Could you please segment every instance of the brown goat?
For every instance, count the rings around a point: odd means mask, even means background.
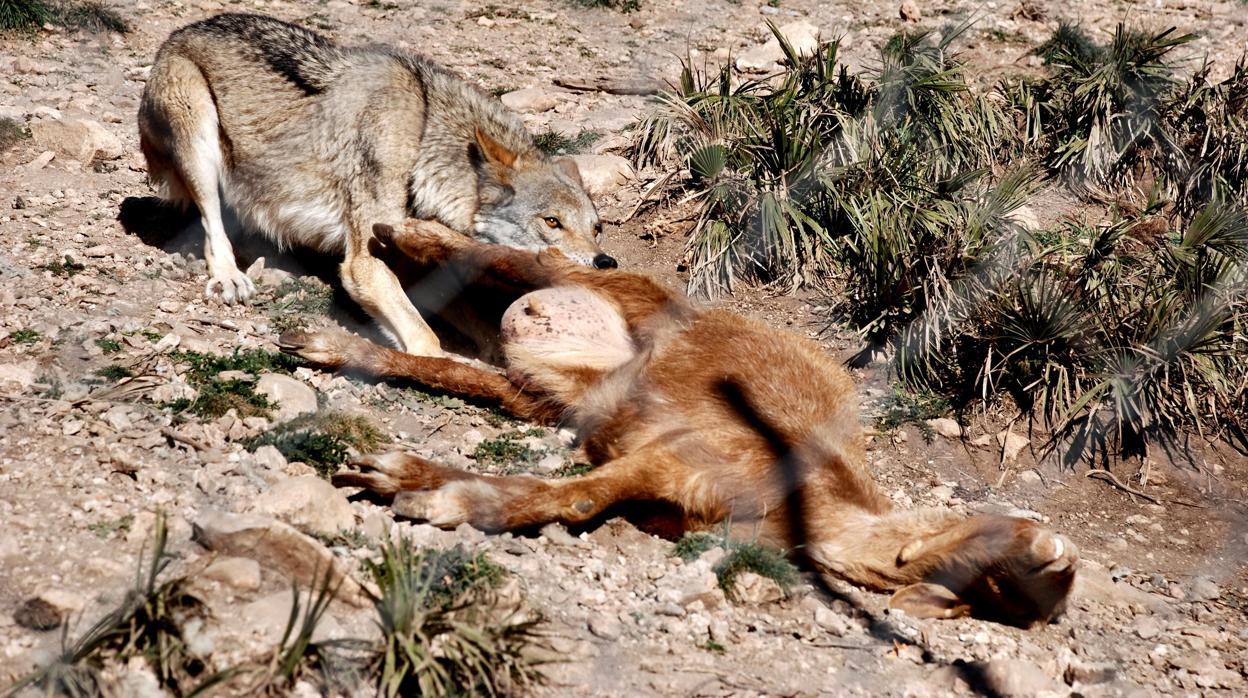
[[[338,331],[284,337],[285,347],[316,363],[406,379],[430,388],[495,404],[523,418],[573,427],[596,469],[581,477],[553,480],[529,476],[485,476],[447,467],[401,452],[369,457],[333,477],[335,485],[365,488],[392,499],[395,513],[449,528],[465,522],[487,531],[530,529],[551,522],[579,525],[621,512],[646,529],[666,535],[730,524],[732,534],[791,549],[818,572],[894,594],[890,604],[914,615],[947,618],[971,614],[1025,627],[1060,614],[1073,583],[1078,552],[1068,540],[1023,519],[989,515],[965,517],[946,510],[895,511],[867,471],[854,387],[847,372],[812,343],[729,312],[697,309],[645,276],[621,271],[585,269],[555,252],[532,253],[480,244],[434,224],[414,222],[401,232],[378,226],[376,235],[420,263],[455,268],[465,279],[517,298],[501,319],[507,376],[447,359],[407,355]]]

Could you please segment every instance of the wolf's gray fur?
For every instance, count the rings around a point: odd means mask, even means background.
[[[410,353],[437,354],[441,346],[412,305],[391,270],[368,250],[374,224],[402,225],[405,216],[434,219],[488,241],[534,250],[554,245],[581,263],[614,266],[596,245],[602,226],[572,160],[545,157],[517,118],[494,99],[416,54],[386,46],[344,47],[303,28],[261,15],[221,14],[175,31],[158,51],[138,112],[141,143],[151,178],[168,199],[198,206],[206,234],[205,255],[210,271],[207,293],[228,303],[243,302],[255,291],[251,281],[238,269],[222,223],[221,205],[233,207],[247,228],[267,234],[281,244],[305,245],[345,255],[340,271],[345,289]]]

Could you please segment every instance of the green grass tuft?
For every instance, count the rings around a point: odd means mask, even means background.
[[[547,453],[547,449],[534,449],[523,442],[524,438],[542,435],[540,430],[530,430],[524,431],[515,430],[505,432],[494,438],[482,440],[475,449],[472,457],[480,464],[502,469],[505,473],[527,472]]]
[[[94,374],[104,379],[116,382],[126,378],[133,377],[133,371],[124,365],[114,364],[97,369]]]
[[[71,277],[86,270],[86,266],[84,264],[77,262],[69,255],[65,255],[62,261],[55,261],[45,264],[36,266],[36,269],[47,271],[51,273],[55,276],[67,278]]]
[[[59,7],[56,18],[59,23],[70,29],[84,30],[95,32],[104,32],[127,33],[132,29],[129,21],[118,12],[99,2],[89,2],[70,2]]]
[[[119,340],[107,338],[100,338],[95,340],[95,345],[101,349],[105,355],[119,352],[122,350],[122,346]]]
[[[41,0],[0,0],[0,31],[33,31],[38,29],[55,18],[54,8]]]
[[[276,426],[264,434],[249,440],[243,445],[251,451],[266,445],[274,446],[290,461],[301,461],[312,467],[323,477],[328,478],[346,461],[350,449],[365,453],[373,451],[391,440],[365,417],[337,411],[326,411],[302,416]]]
[[[686,561],[695,560],[712,548],[719,547],[725,549],[725,555],[713,568],[721,588],[730,598],[734,598],[736,578],[742,573],[748,571],[773,580],[786,592],[799,580],[798,569],[779,551],[751,542],[731,540],[725,535],[706,532],[689,532],[674,544],[673,554]]]
[[[600,133],[593,131],[583,131],[573,136],[568,136],[552,130],[547,130],[534,135],[534,140],[538,148],[548,155],[568,155],[582,152],[591,146],[602,137]]]
[[[29,329],[21,329],[10,332],[8,337],[14,344],[25,344],[27,345],[36,343],[41,339],[42,335],[37,331]]]
[[[384,643],[370,665],[379,676],[377,693],[391,698],[401,695],[488,695],[511,694],[542,679],[535,663],[527,654],[527,649],[537,643],[536,621],[516,619],[513,615],[500,613],[490,590],[501,581],[505,571],[480,554],[470,554],[460,546],[447,550],[416,550],[406,538],[397,542],[383,541],[380,560],[367,565],[380,594],[374,599]]]
[[[0,118],[0,153],[2,153],[15,145],[21,141],[30,137],[30,131],[23,123],[14,119],[8,117]]]
[[[256,307],[266,312],[274,328],[279,332],[306,329],[309,317],[326,316],[333,306],[334,288],[315,280],[301,277],[292,277],[256,302]]]

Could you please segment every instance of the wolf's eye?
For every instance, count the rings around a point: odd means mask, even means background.
[[[544,221],[549,228],[556,229],[561,228],[562,224],[559,218],[553,216],[543,217]]]
[[[594,224],[593,231],[594,237],[596,240],[600,238],[602,234],[603,230],[603,224],[600,222]]]

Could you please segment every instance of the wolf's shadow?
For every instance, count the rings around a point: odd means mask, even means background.
[[[280,269],[295,276],[314,276],[333,288],[333,302],[327,316],[341,326],[380,344],[393,345],[370,317],[349,295],[342,286],[339,274],[340,257],[308,248],[282,248],[264,235],[247,233],[234,213],[225,207],[221,213],[240,269],[246,269],[259,258],[264,257],[266,268]],[[404,282],[414,303],[443,343],[444,349],[465,355],[496,360],[497,350],[493,337],[479,337],[483,323],[488,327],[497,328],[501,311],[493,308],[482,317],[469,317],[472,303],[447,301],[448,297],[458,295],[460,289],[453,288],[429,290],[436,275],[413,269],[401,259],[385,259]],[[195,208],[173,205],[153,196],[124,198],[119,208],[117,219],[127,233],[133,235],[146,245],[171,253],[179,253],[189,259],[203,259],[204,233],[199,214]],[[436,304],[410,291],[418,287],[439,300]]]

